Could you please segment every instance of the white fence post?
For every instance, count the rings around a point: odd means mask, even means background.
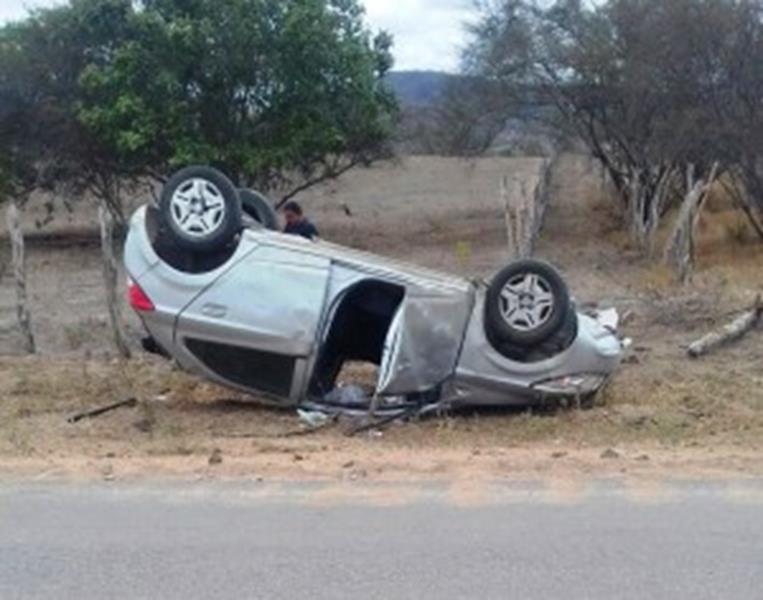
[[[119,273],[116,259],[114,255],[114,217],[108,208],[101,204],[98,211],[100,225],[102,258],[107,307],[112,331],[116,348],[120,356],[126,359],[130,358],[131,354],[126,335],[123,328],[118,292],[118,279]]]
[[[16,287],[16,309],[18,324],[22,335],[25,352],[32,354],[36,352],[36,346],[32,330],[30,313],[27,303],[25,249],[23,232],[21,227],[18,208],[15,201],[10,201],[6,213],[6,218],[12,249],[12,266]]]

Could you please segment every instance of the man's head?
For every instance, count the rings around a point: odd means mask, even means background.
[[[291,225],[301,222],[303,218],[303,212],[301,207],[298,203],[294,201],[290,201],[284,206],[283,210],[285,219],[287,223]]]

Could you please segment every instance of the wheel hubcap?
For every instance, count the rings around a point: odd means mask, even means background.
[[[501,316],[508,325],[514,329],[521,331],[533,331],[548,322],[552,315],[554,304],[554,295],[548,282],[539,275],[531,273],[524,273],[510,279],[504,287],[499,298]]]
[[[177,188],[172,197],[170,205],[172,218],[176,226],[183,232],[191,237],[205,237],[216,231],[223,223],[226,211],[224,198],[221,192],[214,184],[207,180],[193,177]]]

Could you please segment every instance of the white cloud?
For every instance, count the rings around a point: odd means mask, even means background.
[[[395,36],[395,45],[393,50],[396,60],[395,68],[399,70],[426,69],[453,71],[458,69],[460,50],[465,43],[464,23],[473,17],[472,0],[361,0],[366,6],[368,23],[374,30],[385,29]],[[0,22],[23,17],[29,8],[54,5],[62,0],[0,0]]]
[[[30,8],[35,8],[57,4],[61,0],[0,0],[0,23],[11,20],[19,19],[25,16]]]
[[[385,29],[394,35],[395,41],[394,52],[396,59],[395,70],[423,69],[433,69],[453,72],[458,69],[460,51],[465,42],[464,23],[474,17],[473,3],[469,0],[364,0],[367,12],[367,20],[373,29]]]

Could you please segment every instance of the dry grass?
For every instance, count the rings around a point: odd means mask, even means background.
[[[40,271],[54,269],[80,285],[71,289],[88,296],[58,298],[72,308],[47,317],[56,354],[33,358],[7,358],[0,363],[0,461],[28,460],[32,469],[97,470],[104,461],[136,474],[151,469],[180,474],[208,472],[207,458],[216,448],[222,451],[227,474],[269,473],[275,476],[385,476],[397,478],[440,475],[495,477],[510,469],[524,473],[522,459],[546,473],[549,454],[576,456],[577,469],[600,472],[599,449],[612,446],[634,448],[633,454],[703,451],[718,469],[743,468],[729,457],[743,454],[759,467],[763,429],[763,331],[754,332],[739,343],[697,362],[686,359],[684,346],[744,307],[763,286],[763,245],[749,242],[734,214],[717,199],[708,208],[699,237],[699,268],[691,287],[677,287],[669,270],[645,261],[630,244],[606,191],[580,172],[588,172],[579,158],[565,159],[554,181],[557,198],[538,249],[540,256],[559,265],[579,302],[604,300],[629,316],[623,332],[634,339],[634,350],[593,410],[479,411],[439,417],[388,429],[381,438],[347,439],[338,427],[306,438],[279,438],[300,425],[292,412],[269,409],[246,398],[182,374],[164,362],[146,359],[123,363],[100,358],[106,336],[91,306],[99,301],[98,262],[76,250],[73,265],[54,265],[40,252],[32,257]],[[499,210],[490,208],[490,184],[483,185],[474,211],[438,212],[399,229],[379,230],[374,192],[395,174],[392,192],[411,202],[419,179],[387,167],[317,192],[317,219],[333,239],[429,266],[472,275],[487,275],[505,261],[505,239]],[[141,399],[138,408],[121,410],[72,426],[64,419],[75,411],[131,396]],[[339,378],[370,385],[375,370],[350,364]],[[335,208],[365,189],[355,217],[349,218]],[[420,196],[436,202],[442,183]],[[425,178],[436,179],[436,168],[425,162],[416,166],[430,170]],[[399,205],[406,222],[413,220],[410,206]],[[35,293],[56,295],[55,279],[51,286]],[[499,163],[491,163],[485,177],[489,177]],[[384,220],[395,220],[391,207]],[[685,467],[671,458],[667,464]]]

